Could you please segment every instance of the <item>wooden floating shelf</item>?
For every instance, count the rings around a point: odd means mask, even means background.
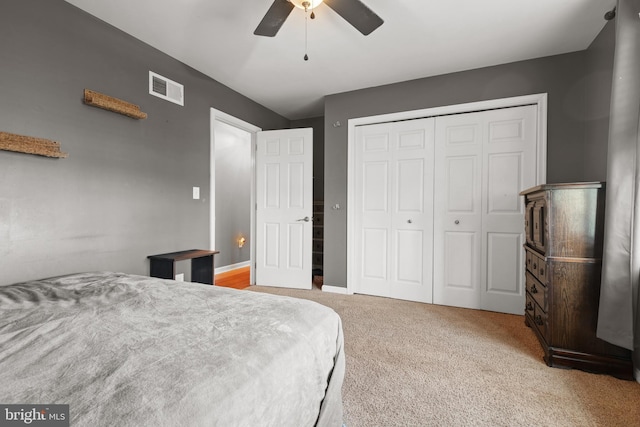
[[[0,150],[12,151],[49,157],[54,158],[66,158],[68,154],[60,151],[60,143],[46,139],[20,135],[4,132],[0,132]]]
[[[104,94],[87,89],[84,89],[84,101],[86,104],[124,115],[136,119],[147,119],[147,114],[141,111],[139,106]]]

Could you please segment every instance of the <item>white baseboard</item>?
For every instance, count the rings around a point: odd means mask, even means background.
[[[214,274],[218,274],[250,266],[250,261],[246,261],[244,262],[238,263],[220,267],[215,268],[214,273]]]
[[[321,288],[323,292],[335,293],[340,294],[348,294],[348,291],[346,287],[340,287],[327,285],[323,285],[322,288]]]
[[[635,368],[634,371],[634,375],[635,379],[639,384],[640,382],[640,368]]]

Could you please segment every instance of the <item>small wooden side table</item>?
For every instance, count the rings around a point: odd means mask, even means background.
[[[219,251],[192,249],[177,252],[153,255],[147,257],[150,261],[150,276],[166,279],[175,279],[175,262],[183,260],[191,259],[191,281],[210,285],[214,285],[214,255],[219,253]]]

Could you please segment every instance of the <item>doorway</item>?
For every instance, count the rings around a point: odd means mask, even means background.
[[[210,181],[210,248],[221,251],[216,261],[220,267],[216,268],[216,273],[222,273],[244,267],[250,268],[250,284],[255,283],[254,273],[255,257],[255,209],[250,208],[255,205],[255,152],[256,136],[261,128],[212,108],[211,112],[210,159],[211,166]]]
[[[220,251],[220,256],[227,252],[231,256],[219,257],[222,267],[216,268],[217,274],[249,266],[250,271],[250,284],[311,288],[312,254],[311,230],[313,209],[312,198],[313,133],[311,128],[263,131],[258,127],[212,108],[211,113],[210,156],[210,247]],[[268,219],[275,209],[278,221]],[[257,267],[261,270],[261,275],[256,274]],[[243,237],[243,249],[239,245]]]

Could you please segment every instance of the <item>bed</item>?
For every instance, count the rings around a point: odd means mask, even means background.
[[[72,426],[317,426],[342,426],[341,388],[344,375],[343,341],[341,320],[333,310],[310,301],[246,291],[118,273],[95,272],[76,274],[0,287],[0,402],[7,404],[68,404]]]

